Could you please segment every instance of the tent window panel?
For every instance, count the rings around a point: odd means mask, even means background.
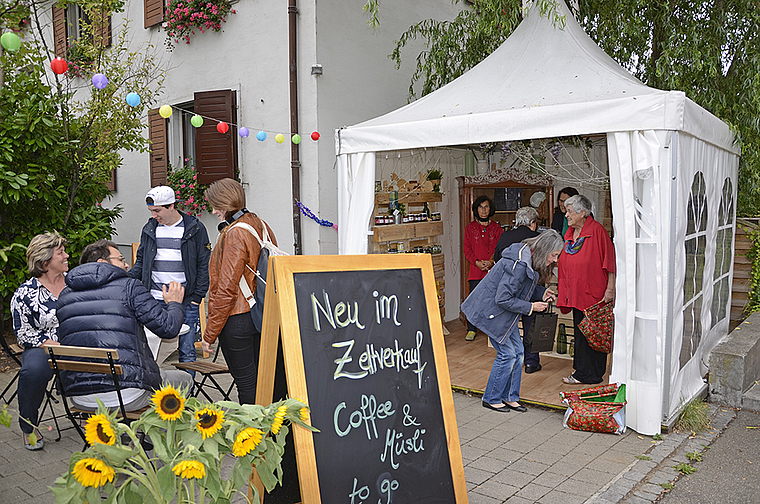
[[[712,317],[713,321],[712,325],[715,326],[717,323],[725,318],[727,313],[727,306],[729,294],[729,279],[727,276],[716,282],[713,293],[713,297],[711,310],[713,315]]]
[[[721,203],[719,207],[719,226],[725,226],[733,223],[733,192],[731,179],[726,178],[724,182],[722,193]]]
[[[697,172],[692,183],[692,187],[687,206],[687,236],[699,232],[705,232],[707,225],[707,199],[705,195],[705,181],[702,172]]]
[[[686,255],[686,272],[684,286],[684,299],[686,303],[702,291],[703,273],[704,269],[706,240],[706,236],[698,236],[687,239],[685,243]]]
[[[691,304],[685,307],[684,312],[684,330],[680,354],[680,368],[683,368],[693,356],[695,354],[701,340],[702,331],[701,314],[702,297],[698,296]]]

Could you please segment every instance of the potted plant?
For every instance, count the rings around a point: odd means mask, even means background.
[[[248,497],[244,490],[252,470],[256,470],[267,491],[271,491],[282,479],[281,461],[290,422],[311,430],[307,405],[296,399],[287,399],[267,406],[243,405],[230,401],[203,403],[166,384],[154,394],[151,407],[129,426],[120,422],[99,402],[98,412],[87,420],[84,430],[90,447],[71,456],[68,471],[56,480],[53,490],[56,504],[108,502],[113,503],[149,502],[158,504],[179,503],[229,503],[236,492]],[[143,431],[153,445],[153,456],[147,454],[137,434],[138,430]],[[222,461],[229,456],[235,460],[226,480],[221,473]],[[253,502],[259,502],[258,492],[253,488]]]
[[[191,215],[199,216],[205,211],[209,211],[208,205],[205,199],[205,191],[209,185],[197,184],[197,172],[194,166],[191,158],[184,158],[184,166],[176,168],[169,165],[169,171],[167,177],[167,185],[175,190],[175,194],[177,199],[177,208],[182,211]]]
[[[183,39],[189,45],[191,36],[196,34],[195,29],[203,33],[208,30],[218,32],[222,30],[222,24],[226,22],[226,17],[230,14],[236,14],[236,10],[232,9],[232,0],[170,0],[167,5],[163,25],[168,36],[176,43]]]
[[[426,178],[426,180],[433,182],[433,191],[440,194],[440,185],[442,177],[442,172],[435,168],[428,171]]]

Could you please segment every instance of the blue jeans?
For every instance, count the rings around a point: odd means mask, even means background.
[[[178,358],[179,362],[196,362],[195,342],[196,336],[200,331],[199,318],[199,305],[191,303],[185,309],[185,314],[184,323],[188,325],[190,329],[188,333],[179,336],[178,341]],[[186,371],[194,377],[195,371]]]
[[[42,347],[26,348],[22,354],[22,366],[19,373],[18,388],[19,425],[25,434],[31,433],[33,429],[32,425],[38,425],[39,409],[44,399],[48,382],[52,379],[54,373],[48,364],[48,355]]]
[[[493,338],[489,338],[497,352],[483,397],[484,402],[495,405],[504,402],[515,402],[519,400],[522,371],[524,348],[516,323],[502,344]]]

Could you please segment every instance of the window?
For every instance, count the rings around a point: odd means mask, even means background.
[[[694,177],[687,205],[687,227],[685,240],[686,258],[686,268],[684,284],[684,323],[682,343],[680,355],[680,365],[681,369],[693,357],[700,343],[702,334],[701,312],[703,299],[703,280],[707,222],[708,217],[706,191],[704,176],[701,172],[697,172]]]
[[[237,164],[237,148],[236,129],[233,125],[237,123],[236,102],[236,92],[232,90],[219,90],[194,93],[194,101],[174,105],[174,112],[170,119],[162,119],[155,109],[149,115],[151,148],[151,185],[157,185],[165,183],[170,158],[172,165],[179,166],[188,158],[192,160],[198,174],[198,184],[208,184],[223,178],[236,178],[238,169]],[[194,113],[204,117],[204,124],[199,128],[194,128],[189,121]],[[227,133],[221,135],[215,127],[221,120],[231,125]]]
[[[144,0],[144,29],[154,26],[163,22],[164,18],[165,3],[164,0]]]
[[[64,58],[68,58],[70,47],[82,38],[87,33],[86,26],[91,26],[92,32],[96,42],[107,48],[111,45],[111,19],[110,12],[102,12],[94,14],[94,19],[90,19],[83,9],[77,5],[71,4],[66,7],[52,6],[54,43],[55,55]]]
[[[728,300],[730,295],[729,283],[729,273],[733,257],[732,249],[733,243],[733,217],[734,213],[733,202],[733,192],[731,179],[726,178],[723,185],[718,217],[718,228],[716,244],[714,273],[713,277],[714,285],[711,311],[712,317],[712,326],[715,326],[718,322],[726,317]]]

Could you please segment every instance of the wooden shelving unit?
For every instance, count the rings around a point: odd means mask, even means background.
[[[438,243],[443,232],[443,221],[429,221],[382,225],[374,225],[374,216],[380,215],[384,216],[389,215],[389,208],[390,194],[386,192],[375,193],[375,205],[372,222],[373,235],[369,237],[369,247],[370,253],[386,253],[413,252],[416,247],[428,248]],[[442,194],[435,192],[422,191],[406,192],[398,191],[398,201],[406,206],[406,214],[421,214],[427,202],[430,212],[438,212],[437,206],[442,200]],[[438,297],[442,320],[445,314],[445,259],[443,253],[432,254],[432,259],[435,278],[438,289]]]

